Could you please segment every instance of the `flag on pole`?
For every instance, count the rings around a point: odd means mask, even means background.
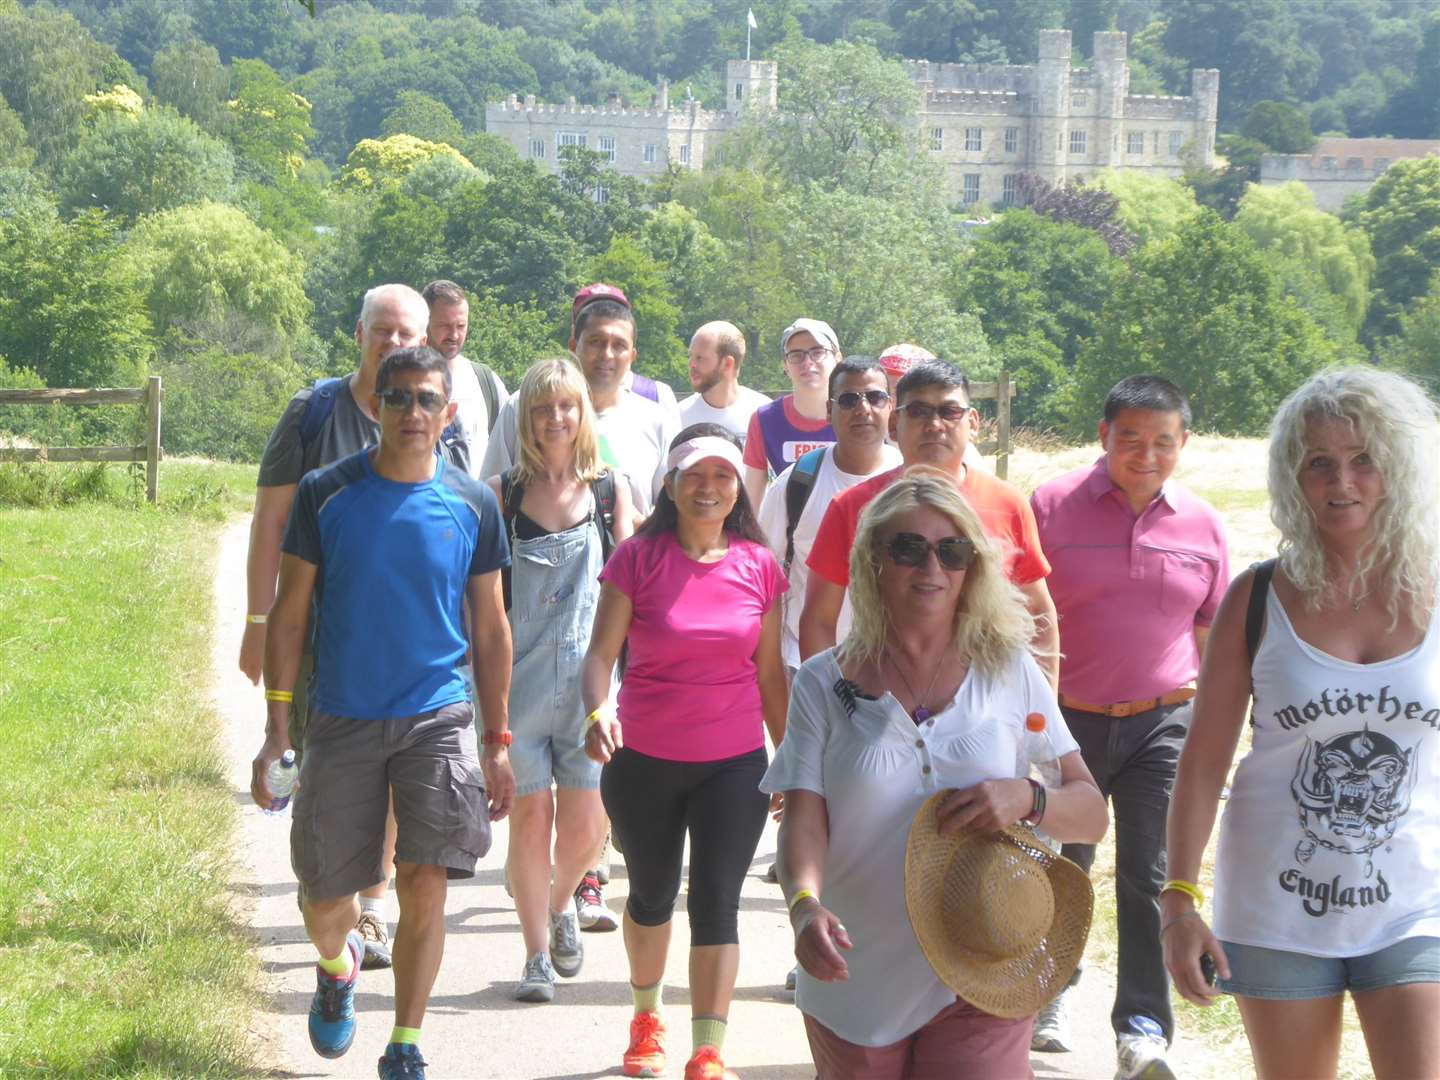
[[[758,28],[758,24],[752,9],[747,9],[747,19],[749,28],[754,29]]]

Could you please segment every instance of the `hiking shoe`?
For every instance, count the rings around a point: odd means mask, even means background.
[[[714,1046],[702,1045],[687,1063],[684,1072],[684,1080],[738,1080],[737,1074],[725,1068],[719,1052]]]
[[[647,1011],[634,1014],[630,1026],[630,1043],[622,1059],[622,1074],[631,1077],[657,1077],[663,1074],[666,1063],[664,1040],[666,1030],[658,1013]]]
[[[792,992],[796,990],[799,967],[795,965],[787,974],[785,981],[785,989]]]
[[[427,1064],[421,1055],[418,1045],[391,1043],[386,1046],[385,1054],[378,1060],[378,1075],[381,1080],[425,1080],[425,1069]]]
[[[1067,989],[1063,989],[1058,995],[1041,1009],[1037,1016],[1032,1033],[1031,1050],[1035,1052],[1048,1053],[1058,1053],[1069,1052],[1071,1039],[1069,1029],[1066,1002]]]
[[[605,907],[597,874],[592,870],[584,876],[574,895],[575,904],[579,925],[582,930],[592,932],[614,931],[619,926],[615,916]]]
[[[518,1001],[537,1003],[547,1003],[552,1001],[554,997],[556,976],[549,957],[544,952],[537,952],[527,960],[515,996]]]
[[[1129,1019],[1129,1031],[1117,1035],[1117,1065],[1116,1080],[1176,1080],[1175,1074],[1165,1059],[1169,1049],[1161,1028],[1155,1020],[1145,1016],[1136,1016]]]
[[[317,987],[309,1010],[308,1029],[311,1043],[316,1053],[325,1058],[338,1058],[347,1052],[354,1039],[356,1024],[354,1005],[354,994],[365,946],[358,932],[352,930],[347,937],[346,945],[352,956],[352,969],[348,977],[342,979],[327,973],[317,965]]]
[[[550,958],[556,973],[568,979],[580,973],[584,958],[584,948],[579,935],[578,917],[575,911],[568,909],[560,913],[549,912],[549,940]]]
[[[384,920],[368,912],[362,912],[355,926],[355,932],[359,933],[364,943],[364,956],[361,966],[361,970],[389,969],[392,965],[390,939]]]
[[[764,876],[764,882],[772,884],[779,884],[778,873],[778,863],[772,863]]]

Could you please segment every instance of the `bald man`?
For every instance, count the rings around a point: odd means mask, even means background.
[[[741,332],[730,322],[714,321],[702,325],[692,337],[689,350],[689,375],[695,393],[679,403],[682,427],[703,422],[720,424],[744,441],[754,411],[769,402],[768,396],[738,383],[745,354],[745,341]]]

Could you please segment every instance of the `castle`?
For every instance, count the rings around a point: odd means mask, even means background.
[[[1034,65],[966,65],[907,60],[906,67],[920,89],[920,147],[941,162],[951,196],[961,205],[1008,205],[1016,200],[1020,175],[1029,173],[1051,183],[1083,178],[1106,168],[1146,170],[1167,177],[1180,176],[1188,157],[1207,167],[1213,163],[1220,73],[1212,69],[1193,70],[1191,96],[1130,95],[1126,33],[1097,32],[1093,41],[1093,68],[1072,68],[1069,30],[1042,30],[1039,35],[1039,62]],[[778,67],[774,61],[727,61],[725,110],[704,109],[692,99],[673,106],[663,79],[649,109],[624,107],[614,95],[605,106],[541,104],[532,95],[486,106],[486,129],[508,140],[521,156],[558,173],[557,149],[572,144],[601,152],[619,174],[639,178],[656,177],[674,163],[682,168],[701,169],[748,111],[774,111],[778,105]]]

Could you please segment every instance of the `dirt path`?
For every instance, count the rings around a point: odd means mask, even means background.
[[[496,829],[494,847],[472,880],[452,887],[447,908],[447,954],[432,998],[422,1044],[435,1080],[582,1080],[616,1076],[631,1009],[620,934],[585,934],[586,964],[580,977],[561,986],[554,1005],[522,1005],[509,998],[524,959],[518,924],[502,883],[506,830],[503,823]],[[226,726],[229,771],[241,817],[237,838],[235,890],[248,905],[263,966],[263,995],[252,1033],[272,1077],[372,1077],[392,1022],[393,982],[389,972],[365,972],[356,1000],[360,1020],[356,1044],[345,1058],[331,1062],[315,1056],[307,1042],[306,1015],[313,986],[313,956],[298,915],[288,855],[289,819],[267,819],[252,805],[248,793],[250,762],[262,736],[262,695],[235,668],[245,607],[244,566],[249,519],[230,526],[222,536],[215,581],[214,685],[217,704]],[[782,986],[793,952],[782,897],[761,878],[776,849],[773,824],[762,839],[754,871],[743,891],[741,915],[741,965],[726,1049],[727,1063],[748,1080],[798,1080],[814,1076],[799,1014]],[[1108,971],[1089,970],[1072,1021],[1077,1043],[1074,1053],[1033,1057],[1036,1077],[1100,1080],[1113,1076],[1114,1063],[1108,1016],[1115,983]],[[672,1031],[670,1075],[679,1077],[689,1042],[685,920],[678,918],[665,996]],[[618,913],[626,896],[623,866],[618,865],[606,902]],[[1181,1069],[1202,1051],[1181,1038],[1172,1059]]]

